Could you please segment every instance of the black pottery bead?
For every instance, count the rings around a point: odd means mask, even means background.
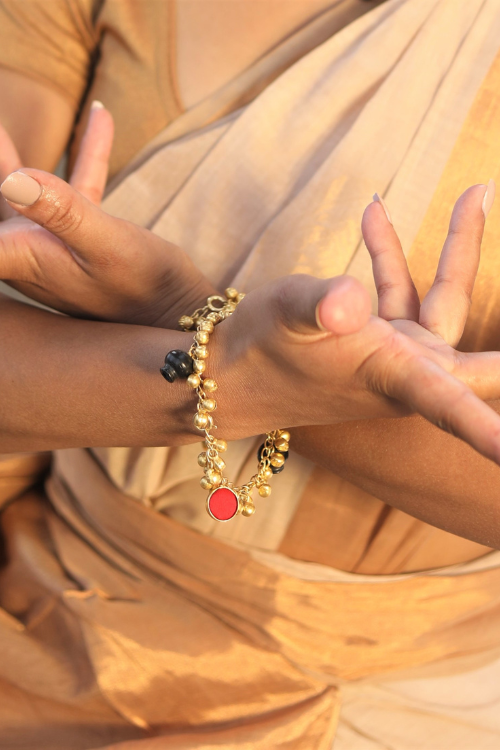
[[[189,354],[181,350],[172,350],[166,355],[165,364],[168,365],[174,369],[179,377],[186,378],[193,373],[193,360]]]
[[[160,372],[165,379],[169,382],[172,383],[179,377],[178,374],[174,368],[167,364],[160,368]]]

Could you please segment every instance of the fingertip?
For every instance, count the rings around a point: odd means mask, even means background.
[[[316,320],[320,330],[338,335],[346,335],[358,332],[369,320],[371,313],[371,300],[368,292],[355,278],[344,276],[333,281],[327,293],[319,302],[316,309]]]
[[[382,208],[389,223],[393,226],[393,223],[391,215],[386,202],[377,192],[373,196],[374,203],[378,203]]]
[[[114,120],[110,111],[100,102],[96,100],[91,105],[85,131],[84,140],[85,144],[90,144],[93,149],[97,147],[110,149],[114,134]]]
[[[0,186],[0,191],[4,199],[15,207],[27,208],[32,206],[40,199],[43,189],[43,185],[32,176],[19,169],[7,176]]]
[[[492,179],[487,183],[478,183],[467,188],[459,197],[454,206],[454,213],[465,211],[475,210],[479,217],[481,209],[484,214],[484,209],[491,200],[490,209],[495,195],[495,183]]]
[[[488,182],[486,191],[483,198],[482,205],[482,209],[485,219],[486,219],[493,205],[495,199],[496,191],[496,182],[491,178]]]

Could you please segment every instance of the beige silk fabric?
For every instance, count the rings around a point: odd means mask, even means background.
[[[424,2],[386,2],[313,50],[274,81],[247,107],[228,114],[230,94],[238,105],[238,82],[244,91],[257,74],[253,69],[208,101],[179,118],[164,132],[162,142],[153,143],[127,172],[105,201],[106,210],[132,219],[184,247],[218,287],[232,283],[247,291],[267,280],[288,273],[303,272],[326,277],[349,271],[373,289],[369,259],[361,239],[360,217],[375,190],[386,195],[406,249],[410,248],[474,97],[497,52],[498,12],[495,2]],[[206,516],[196,461],[197,445],[176,449],[98,451],[100,461],[106,465],[114,482],[134,497],[201,531],[223,539],[300,556],[302,527],[312,549],[325,526],[333,526],[331,544],[340,554],[303,557],[358,571],[357,562],[363,553],[363,572],[401,572],[468,560],[485,551],[479,545],[455,539],[394,509],[386,519],[375,543],[383,549],[366,549],[384,510],[383,504],[335,477],[311,475],[312,465],[294,454],[273,488],[272,500],[248,522],[241,517],[231,524],[218,524]],[[230,445],[228,469],[237,479],[250,475],[255,465],[255,440]],[[282,66],[290,45],[289,39],[268,60],[268,67]],[[326,509],[324,513],[309,512],[311,492]],[[344,552],[356,526],[358,552]],[[294,516],[300,511],[299,532],[293,528]],[[311,46],[311,27],[302,32]],[[203,128],[218,113],[226,116]],[[179,139],[184,128],[195,132]],[[489,178],[479,175],[471,181]]]
[[[19,497],[21,476],[29,487],[32,456],[5,470],[19,477],[2,515],[7,561],[0,580],[0,747],[36,749],[181,750],[210,749],[288,750],[477,749],[498,748],[500,731],[500,561],[498,552],[461,566],[409,575],[360,575],[293,560],[279,552],[308,477],[307,463],[294,456],[268,505],[262,503],[253,519],[215,526],[206,519],[195,460],[197,446],[178,449],[106,449],[57,451],[46,497],[34,490]],[[483,181],[494,174],[471,176],[484,162],[481,154],[500,120],[500,70],[492,64],[499,52],[500,6],[499,0],[389,0],[301,58],[248,105],[205,127],[204,114],[182,140],[170,141],[171,130],[133,165],[107,198],[106,209],[133,219],[182,244],[217,285],[232,281],[248,290],[269,278],[300,271],[326,276],[350,270],[361,278],[368,273],[360,238],[359,218],[374,189],[390,197],[391,210],[409,248],[429,207],[427,222],[433,223],[432,194],[446,191],[454,144],[468,150],[468,179]],[[241,441],[230,450],[229,467],[236,475],[254,465],[254,441]]]

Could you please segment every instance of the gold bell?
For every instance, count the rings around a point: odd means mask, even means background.
[[[187,383],[190,387],[194,389],[198,387],[199,386],[201,381],[199,375],[195,373],[192,373],[187,379]]]
[[[288,452],[289,450],[289,443],[283,437],[279,437],[274,443],[274,445],[275,449],[281,452]]]
[[[194,320],[190,316],[184,315],[179,319],[178,324],[181,328],[191,329],[194,324]]]
[[[216,401],[213,399],[209,398],[203,400],[201,405],[203,409],[210,412],[215,410],[217,405],[216,406]]]
[[[206,363],[202,360],[194,360],[193,363],[193,368],[194,372],[199,374],[203,373],[206,367]]]
[[[248,517],[252,516],[255,512],[255,507],[251,501],[248,501],[243,504],[242,511],[241,511],[243,516]]]
[[[238,296],[238,291],[231,287],[229,287],[225,289],[225,296],[229,299],[236,299]]]
[[[217,471],[213,469],[210,469],[206,471],[206,477],[212,486],[217,486],[221,483],[222,479],[222,478],[221,474]]]
[[[210,337],[208,332],[203,330],[199,330],[195,335],[195,341],[201,344],[206,344],[210,341],[209,340]]]
[[[222,471],[225,467],[225,461],[220,457],[218,456],[213,459],[214,466],[215,466],[217,470]]]
[[[259,486],[258,491],[259,495],[262,497],[269,497],[271,493],[271,486],[267,484],[263,484]]]
[[[197,412],[194,416],[193,420],[195,427],[201,430],[205,429],[209,423],[209,415],[203,412]]]
[[[195,357],[202,360],[206,359],[208,356],[208,350],[206,346],[202,345],[195,347],[194,353]]]
[[[208,392],[213,392],[217,390],[217,384],[214,379],[208,378],[204,380],[204,384],[203,386],[205,391]]]
[[[208,320],[202,320],[199,325],[199,329],[200,331],[204,331],[208,333],[212,333],[214,330],[214,325],[212,321]]]
[[[280,453],[276,453],[276,452],[271,455],[270,460],[271,465],[275,467],[275,468],[279,468],[283,466],[285,462],[285,457]]]

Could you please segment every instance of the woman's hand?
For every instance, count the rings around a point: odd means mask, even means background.
[[[371,253],[381,301],[380,318],[373,318],[363,327],[369,311],[366,292],[352,280],[339,279],[328,282],[306,277],[289,277],[252,292],[235,315],[218,331],[219,357],[215,367],[226,386],[220,400],[222,405],[233,395],[233,406],[224,410],[225,421],[220,424],[229,437],[256,434],[278,424],[293,426],[333,423],[353,419],[401,415],[416,411],[466,440],[486,456],[499,460],[500,418],[463,384],[470,383],[482,399],[500,396],[500,354],[460,354],[446,342],[456,343],[457,332],[462,330],[467,314],[462,301],[470,295],[477,267],[484,218],[481,207],[485,186],[476,186],[457,203],[435,284],[421,310],[396,236],[380,205],[369,206],[362,226]],[[208,282],[179,248],[128,222],[109,217],[96,206],[102,194],[111,139],[111,122],[107,112],[97,109],[93,115],[70,186],[50,174],[26,169],[3,182],[3,192],[23,218],[9,221],[0,226],[0,274],[15,287],[42,302],[73,315],[167,327],[175,325],[177,318],[214,291]],[[21,206],[23,194],[30,197],[31,206]],[[316,310],[325,330],[317,329]],[[441,283],[445,272],[451,283]],[[246,400],[241,399],[243,384]]]
[[[500,397],[500,353],[465,354],[454,350],[467,319],[470,298],[478,264],[484,221],[482,207],[486,186],[471,187],[456,204],[434,284],[420,307],[399,241],[380,204],[370,204],[362,221],[365,240],[372,257],[382,317],[369,317],[368,293],[355,281],[346,277],[325,281],[306,276],[286,277],[249,293],[234,314],[220,325],[213,336],[213,360],[208,360],[207,374],[219,382],[218,410],[215,416],[222,438],[256,434],[281,426],[297,426],[327,424],[373,417],[393,417],[418,412],[435,424],[465,440],[483,454],[500,464],[500,417],[481,400]]]
[[[215,290],[180,248],[136,225],[110,216],[99,208],[107,177],[108,162],[113,136],[113,124],[111,114],[101,107],[94,107],[69,184],[46,172],[21,168],[19,156],[8,134],[0,126],[0,178],[4,178],[2,193],[9,203],[2,201],[5,221],[0,224],[0,278],[33,299],[73,316],[164,327],[176,327],[178,318],[187,310],[194,309]]]

